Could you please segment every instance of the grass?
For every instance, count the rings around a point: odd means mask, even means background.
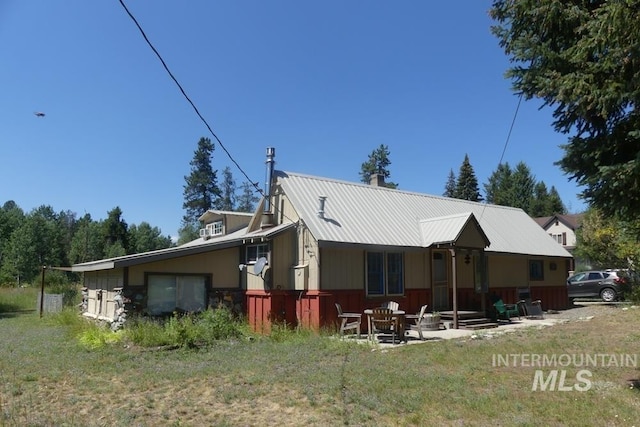
[[[227,426],[275,425],[280,426],[318,425],[326,426],[491,425],[568,425],[639,425],[640,390],[628,382],[640,379],[639,367],[598,366],[592,369],[593,387],[588,391],[531,391],[536,368],[523,366],[492,366],[492,360],[496,354],[634,354],[638,351],[640,310],[601,306],[595,319],[568,323],[542,329],[520,330],[492,338],[430,342],[384,350],[319,334],[278,330],[274,339],[261,337],[224,339],[204,348],[181,347],[162,351],[119,342],[93,347],[80,344],[77,332],[86,330],[71,313],[40,319],[34,311],[0,318],[0,425],[9,426],[208,425]],[[573,385],[578,368],[569,366],[566,384]]]

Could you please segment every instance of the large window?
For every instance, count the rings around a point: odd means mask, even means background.
[[[402,295],[404,292],[404,266],[402,253],[388,252],[367,252],[366,263],[366,282],[368,295]]]
[[[147,310],[150,315],[159,315],[171,313],[175,311],[194,312],[201,311],[206,309],[206,277],[198,275],[184,275],[186,276],[163,274],[154,274],[147,277]]]

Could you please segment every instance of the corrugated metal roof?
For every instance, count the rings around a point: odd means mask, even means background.
[[[200,238],[176,247],[106,259],[77,264],[71,267],[72,271],[78,272],[103,270],[128,266],[168,259],[180,256],[192,255],[218,249],[233,247],[242,245],[246,239],[268,238],[295,226],[292,222],[248,233],[246,228],[236,231],[227,235],[208,238],[209,239]]]
[[[442,217],[431,218],[420,221],[420,227],[423,247],[428,247],[439,244],[454,244],[467,224],[471,221],[476,225],[476,221],[473,213],[468,212],[464,213]],[[490,242],[485,241],[488,245]]]
[[[473,213],[489,241],[488,252],[570,257],[572,256],[555,241],[528,215],[520,209],[391,189],[288,172],[276,171],[275,176],[300,217],[319,241],[387,246],[424,247],[420,223],[427,219]],[[318,214],[319,196],[326,196],[323,219]]]

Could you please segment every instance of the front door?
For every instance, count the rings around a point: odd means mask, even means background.
[[[448,264],[447,260],[448,256],[446,251],[432,251],[432,305],[433,311],[440,311],[449,310],[449,283]]]

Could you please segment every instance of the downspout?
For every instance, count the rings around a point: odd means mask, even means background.
[[[453,249],[449,249],[452,257],[452,276],[453,298],[453,328],[458,330],[458,315],[457,292],[457,287],[456,264],[456,252],[455,248],[451,248]]]

